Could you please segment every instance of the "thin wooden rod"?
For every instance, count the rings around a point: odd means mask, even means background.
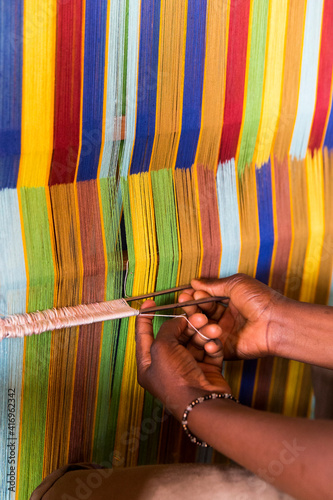
[[[228,307],[227,301],[229,301],[229,297],[220,296],[222,297],[217,297],[211,296],[213,297],[206,297],[201,299],[175,303],[176,304],[169,304],[151,307],[152,308],[146,308],[138,313],[141,314],[154,313],[160,311],[168,310],[177,308],[181,308],[212,302],[217,302],[221,303],[224,307]]]
[[[191,285],[183,285],[181,286],[165,290],[155,292],[142,295],[134,297],[130,297],[123,299],[129,302],[134,301],[138,301],[144,299],[167,294],[176,292],[181,291],[187,289],[191,289]]]

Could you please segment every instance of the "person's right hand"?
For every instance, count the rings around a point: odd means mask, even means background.
[[[180,302],[211,296],[229,296],[230,300],[227,308],[218,303],[210,303],[184,308],[190,320],[192,315],[200,311],[206,314],[209,323],[217,323],[222,329],[222,334],[220,338],[224,347],[224,359],[246,359],[262,357],[273,354],[273,334],[276,338],[274,328],[279,322],[279,317],[283,312],[284,304],[287,299],[277,292],[258,281],[244,274],[237,274],[228,278],[191,280],[192,290],[182,293],[179,298]]]

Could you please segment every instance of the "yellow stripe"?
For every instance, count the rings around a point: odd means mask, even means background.
[[[159,52],[157,85],[156,108],[155,135],[149,169],[156,170],[163,168],[174,169],[176,161],[179,141],[181,132],[182,120],[186,41],[187,9],[187,1],[177,3],[173,0],[161,0],[160,25]]]
[[[57,0],[26,0],[24,4],[23,39],[23,67],[22,90],[22,117],[21,156],[18,180],[18,186],[35,187],[47,185],[51,163],[53,144],[54,102],[56,31],[56,20]]]
[[[176,286],[178,286],[180,282],[181,273],[182,255],[181,241],[180,238],[181,238],[180,231],[179,214],[177,200],[177,192],[175,174],[175,168],[173,171],[173,180],[175,199],[176,224],[177,228],[177,232],[178,252],[178,256],[179,262],[178,266],[176,282]]]
[[[251,276],[255,276],[256,272],[260,247],[260,238],[259,221],[257,201],[257,194],[255,168],[254,162],[243,172],[242,178],[238,184],[239,190],[239,197],[241,241],[241,248],[239,264],[239,272],[247,274]]]
[[[136,295],[144,291],[152,291],[155,283],[157,268],[157,249],[155,231],[155,221],[152,203],[152,189],[149,171],[144,173],[129,176],[128,180],[130,203],[132,211],[133,238],[135,257],[135,271],[132,294]],[[143,404],[143,391],[135,381],[136,377],[135,347],[134,332],[135,322],[130,319],[129,324],[119,407],[117,429],[116,433],[115,448],[126,460],[127,465],[136,465],[138,449],[132,450],[124,441],[123,437],[129,429],[138,428],[140,424]],[[129,412],[129,397],[131,401],[131,409]]]
[[[313,302],[315,298],[316,287],[318,278],[325,228],[324,195],[323,164],[322,151],[315,152],[312,159],[311,154],[308,150],[305,161],[307,181],[307,196],[309,211],[309,238],[303,272],[301,293],[300,294],[300,300],[306,302]]]
[[[300,66],[298,76],[297,98],[297,103],[295,111],[294,124],[293,122],[292,132],[290,136],[290,139],[288,153],[289,153],[293,135],[297,116],[298,106],[298,99],[300,87],[301,79],[301,72],[302,74],[301,67],[301,63]],[[309,0],[305,0],[305,3],[303,17],[303,28],[302,35],[301,54],[300,59],[302,62],[303,51],[304,47],[305,27],[306,16],[307,6],[307,1]],[[295,2],[295,5],[297,5],[297,2]]]
[[[201,276],[202,267],[204,250],[203,240],[202,233],[202,225],[200,209],[199,189],[198,182],[197,167],[197,163],[195,163],[192,170],[194,179],[194,184],[196,200],[197,210],[198,223],[199,229],[200,251],[200,258],[198,270],[198,276]]]
[[[291,174],[290,163],[290,158],[288,155],[288,180],[290,188],[289,191],[290,206],[291,222],[291,238],[289,256],[287,268],[286,273],[286,278],[285,282],[284,295],[287,295],[288,289],[289,279],[291,268],[292,259],[295,240],[294,215],[293,217],[294,211],[293,203],[292,188]]]
[[[287,416],[297,416],[297,410],[298,402],[300,394],[301,386],[301,381],[303,376],[304,368],[304,364],[300,363],[296,361],[289,361],[288,374],[286,387],[283,412]]]
[[[203,92],[202,103],[201,125],[196,155],[195,162],[197,165],[201,165],[215,171],[217,165],[223,120],[223,109],[225,93],[226,69],[227,55],[226,53],[228,41],[227,39],[229,26],[230,8],[230,2],[208,2],[205,61]]]
[[[279,111],[279,120],[273,143],[272,148],[279,161],[283,161],[288,153],[292,139],[292,135],[297,113],[297,106],[300,83],[302,53],[304,34],[304,27],[306,7],[306,0],[300,0],[296,2],[289,1],[288,12],[286,24],[286,37],[283,61],[283,72],[281,86],[282,93],[281,98],[281,103]]]

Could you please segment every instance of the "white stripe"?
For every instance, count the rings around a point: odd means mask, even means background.
[[[298,159],[304,159],[308,145],[313,117],[315,108],[317,80],[322,19],[323,4],[323,0],[308,0],[307,5],[305,25],[300,87],[297,112],[290,151],[290,155]]]

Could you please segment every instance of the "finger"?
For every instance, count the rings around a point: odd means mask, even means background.
[[[202,349],[207,342],[211,340],[220,338],[222,334],[222,330],[218,324],[212,323],[208,323],[202,327],[197,331],[195,331],[191,339],[191,344],[200,349]]]
[[[152,321],[152,317],[138,315],[136,318],[135,330],[136,350],[136,354],[138,377],[139,381],[144,375],[144,374],[149,367],[151,363],[151,356],[150,352],[151,346],[154,340],[153,328]],[[155,302],[152,300],[147,300],[141,307],[140,311],[144,311],[146,308],[155,306]]]
[[[184,307],[182,308],[188,317],[196,313],[197,312],[199,312],[199,310],[198,306],[194,305],[192,306]],[[181,303],[193,300],[193,293],[192,293],[184,292],[180,294],[179,299],[179,303]]]
[[[223,347],[222,343],[219,339],[215,339],[210,341],[206,343],[204,347],[205,353],[203,360],[203,362],[208,364],[222,368],[223,358]]]
[[[198,361],[203,361],[204,355],[204,348],[207,343],[213,339],[217,339],[221,336],[222,332],[221,328],[217,324],[213,323],[209,324],[208,323],[196,331],[195,329],[191,339],[187,347],[189,351],[194,357]],[[195,322],[191,316],[191,322]],[[198,317],[200,315],[194,315],[194,317]],[[197,322],[196,325],[199,326]]]
[[[205,327],[208,323],[208,319],[206,315],[205,315],[200,312],[201,313],[195,313],[189,317],[188,318],[188,324],[186,329],[184,333],[187,336],[188,340],[191,340],[193,336],[198,334],[197,330],[200,330]]]
[[[200,310],[212,320],[219,321],[223,315],[225,311],[225,307],[221,303],[217,302],[208,302],[199,305]],[[197,300],[213,296],[207,292],[202,290],[194,291],[194,299]]]
[[[263,298],[267,302],[267,293],[271,295],[271,289],[257,280],[244,274],[239,273],[227,278],[217,279],[210,279],[192,280],[191,284],[194,290],[203,290],[214,296],[220,295],[230,297],[230,301],[239,309],[241,309],[243,314],[247,317],[255,312],[253,306],[253,299]]]
[[[188,320],[188,325],[184,333],[184,337],[186,334],[187,341],[185,345],[189,351],[197,361],[202,361],[203,357],[203,347],[205,342],[207,342],[207,338],[201,331],[208,323],[208,318],[204,315],[200,313],[194,313]]]
[[[219,321],[225,311],[225,307],[221,304],[217,302],[210,302],[202,304],[189,306],[182,308],[187,315],[190,316],[198,312],[202,312],[206,315],[211,319],[215,321]],[[195,299],[196,300],[213,296],[207,292],[200,290],[193,293],[195,294],[182,293],[179,298],[180,303]]]
[[[227,286],[225,282],[228,279],[207,279],[201,278],[203,279],[194,279],[190,282],[192,286],[195,291],[200,290],[202,290],[208,292],[211,296],[223,295],[226,290],[227,290]]]
[[[239,273],[226,278],[212,279],[196,279],[192,280],[191,284],[194,290],[202,290],[214,296],[226,296],[236,300],[239,293],[243,293],[254,286],[259,287],[266,285],[263,285],[253,278],[241,273]]]

